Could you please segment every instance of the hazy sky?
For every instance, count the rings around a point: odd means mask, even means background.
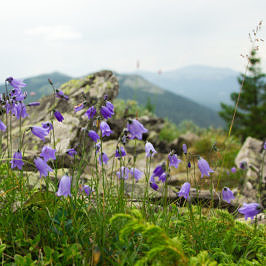
[[[229,67],[240,71],[244,70],[244,60],[239,56],[248,50],[250,46],[248,35],[260,20],[265,20],[260,36],[266,40],[266,0],[260,0],[11,0],[7,1],[1,0],[0,5],[0,34],[1,38],[0,49],[0,81],[11,75],[21,78],[56,70],[73,76],[77,76],[101,69],[111,69],[122,72],[136,71],[136,60],[140,60],[140,69],[153,71],[174,69],[193,64],[201,64],[222,67]],[[260,47],[264,72],[266,69],[266,42]]]

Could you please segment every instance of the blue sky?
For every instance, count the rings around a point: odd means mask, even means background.
[[[10,75],[21,78],[57,70],[73,76],[77,76],[102,69],[111,69],[122,72],[136,71],[136,61],[140,60],[140,68],[148,71],[170,70],[194,64],[200,64],[221,67],[227,67],[240,71],[244,71],[245,62],[239,54],[248,52],[250,45],[248,35],[261,19],[266,23],[266,0],[260,0],[117,0],[22,0],[1,1],[0,32],[1,37],[0,50],[0,80]],[[262,58],[263,71],[266,71],[266,46],[262,42],[259,53]],[[260,37],[266,40],[266,25],[261,25]]]

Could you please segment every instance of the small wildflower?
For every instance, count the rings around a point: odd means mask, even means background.
[[[185,182],[182,186],[178,194],[179,197],[183,197],[182,196],[186,199],[189,197],[190,187],[191,186],[189,182]]]
[[[77,155],[77,151],[73,148],[69,149],[65,152],[70,156],[73,157],[76,155]]]
[[[124,147],[120,146],[122,147],[117,147],[115,155],[116,158],[121,158],[127,155],[126,154]]]
[[[160,180],[160,176],[164,174],[165,170],[165,165],[164,163],[162,164],[157,166],[154,170],[152,175],[150,179],[150,182],[155,183],[155,179],[153,178],[158,177],[159,177]]]
[[[54,110],[54,115],[56,119],[60,122],[61,122],[65,119],[64,118],[60,112],[56,110]]]
[[[40,104],[40,102],[32,102],[26,105],[30,107],[35,106],[39,106]]]
[[[53,126],[51,122],[47,121],[48,122],[42,123],[42,128],[46,129],[48,132],[49,133],[53,128]]]
[[[101,143],[99,142],[95,144],[96,155],[100,150],[101,146]]]
[[[134,177],[136,181],[140,181],[139,180],[143,175],[144,173],[138,169],[136,168],[131,168],[130,170],[130,174]]]
[[[146,158],[147,157],[153,157],[155,153],[156,154],[157,153],[153,146],[150,142],[147,141],[145,145]]]
[[[117,171],[116,175],[117,175],[119,179],[124,179],[124,180],[128,179],[128,174],[129,176],[130,170],[126,167],[122,166],[119,171]]]
[[[49,159],[56,160],[56,158],[55,154],[56,150],[51,148],[48,146],[44,146],[42,149],[42,151],[40,155],[42,158],[43,156],[43,158],[46,163]]]
[[[231,200],[235,199],[235,198],[232,191],[227,187],[224,187],[222,191],[222,194],[223,200],[229,203],[231,202]]]
[[[102,156],[100,153],[98,160],[99,158],[99,162],[102,166],[103,162],[105,164],[107,164],[108,160],[109,160],[108,156],[104,153],[102,153]]]
[[[173,167],[178,168],[178,166],[181,161],[180,158],[179,160],[176,154],[173,154],[172,156],[171,152],[168,156],[169,162],[169,166],[175,166]]]
[[[34,135],[38,137],[42,140],[45,141],[45,136],[49,135],[48,134],[48,130],[38,126],[32,126],[34,127],[30,127],[31,131]]]
[[[58,89],[56,89],[56,97],[59,98],[67,100],[69,100],[69,97],[68,96],[64,94],[64,92]]]
[[[127,125],[127,127],[131,135],[131,139],[132,139],[136,138],[140,140],[142,139],[142,135],[143,133],[147,133],[148,131],[138,120],[134,119],[129,119]]]
[[[232,167],[231,170],[232,173],[236,173],[237,170],[236,167]]]
[[[52,172],[53,170],[44,160],[39,157],[34,160],[34,162],[36,167],[40,173],[40,177],[44,176],[45,178],[48,174],[48,172]]]
[[[82,103],[74,107],[74,111],[77,112],[83,109],[84,108],[84,104]]]
[[[0,120],[0,130],[2,131],[6,131],[6,127],[4,123]]]
[[[107,123],[108,122],[102,121],[100,124],[100,128],[102,133],[102,137],[107,136],[111,136],[109,135],[113,132],[112,131]]]
[[[113,116],[114,112],[114,106],[110,101],[106,101],[106,106],[112,114]]]
[[[242,161],[242,163],[241,161],[239,166],[242,170],[246,170],[247,168],[247,162],[246,161]]]
[[[88,135],[96,144],[97,142],[97,140],[100,139],[99,135],[93,130],[89,130]]]
[[[104,118],[106,119],[111,118],[114,113],[111,112],[110,109],[109,110],[106,106],[102,106],[100,110],[101,114],[103,117]]]
[[[25,104],[21,102],[20,102],[16,104],[15,105],[15,106],[13,110],[15,115],[17,119],[24,118],[28,116],[28,113],[27,113]]]
[[[262,207],[257,203],[251,203],[247,204],[245,203],[244,202],[243,207],[239,208],[238,212],[245,215],[245,220],[249,219],[247,218],[250,217],[251,219],[255,219],[253,218],[262,211]]]
[[[63,197],[71,196],[71,177],[70,177],[66,175],[64,175],[61,179],[59,185],[57,193],[56,191],[56,196],[65,196]]]
[[[188,168],[191,168],[191,162],[189,160],[188,164]]]
[[[205,159],[201,158],[198,161],[198,166],[201,173],[201,177],[205,176],[203,175],[210,176],[210,174],[208,173],[214,172],[209,166],[208,162]]]
[[[158,186],[155,182],[150,182],[150,187],[156,191],[157,191],[159,187]]]
[[[159,182],[160,180],[163,184],[165,182],[167,178],[167,174],[165,173],[163,173],[163,174],[159,176]]]
[[[182,147],[184,154],[187,154],[187,145],[185,144],[183,144]]]
[[[8,81],[10,85],[14,88],[21,88],[26,86],[26,85],[23,81],[15,79],[13,77],[9,77],[5,80]]]
[[[85,192],[88,197],[93,191],[94,193],[94,190],[88,185],[84,185],[81,190]]]
[[[94,106],[91,107],[87,110],[85,114],[87,115],[88,119],[92,119],[95,115],[96,114],[96,110]]]
[[[22,165],[23,167],[24,163],[22,160],[22,153],[19,151],[18,151],[14,153],[13,158],[10,162],[11,163],[11,167],[12,169],[16,167],[21,170],[22,170]]]

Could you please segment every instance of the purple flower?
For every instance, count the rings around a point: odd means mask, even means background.
[[[236,173],[236,167],[232,167],[231,170],[232,173]]]
[[[45,141],[45,136],[49,135],[48,134],[48,130],[38,126],[32,126],[34,127],[30,127],[31,131],[34,135],[38,137],[42,140]]]
[[[147,157],[153,157],[155,153],[156,154],[157,153],[153,146],[150,142],[147,141],[145,145],[146,158]]]
[[[242,161],[241,163],[240,161],[240,167],[242,170],[246,170],[247,168],[247,162],[246,161]]]
[[[43,175],[45,178],[48,174],[48,172],[52,172],[53,170],[44,160],[39,157],[34,160],[34,162],[36,167],[40,173],[40,179]]]
[[[186,199],[189,197],[190,187],[191,186],[189,182],[185,182],[182,186],[178,194],[179,197],[183,197],[182,196]]]
[[[235,199],[235,198],[232,191],[227,187],[224,187],[222,191],[222,194],[223,200],[229,203],[230,203],[231,200]]]
[[[210,174],[208,173],[214,172],[209,166],[208,162],[205,159],[201,158],[198,161],[198,166],[201,173],[201,177],[205,176],[203,175],[210,176]]]
[[[188,165],[188,168],[191,168],[191,162],[189,160],[187,167]]]
[[[130,174],[134,177],[136,181],[140,181],[138,180],[143,176],[143,172],[136,168],[131,168],[130,170]]]
[[[184,154],[187,154],[187,145],[185,144],[183,144],[182,147]]]
[[[125,150],[123,146],[119,147],[117,147],[115,155],[116,158],[122,158],[122,157],[126,156],[126,154]]]
[[[84,185],[81,190],[82,191],[84,191],[87,195],[88,196],[93,192],[95,191],[88,185]]]
[[[69,149],[65,152],[70,156],[73,157],[77,154],[77,151],[73,148]]]
[[[266,141],[264,141],[264,150],[266,150]]]
[[[48,132],[49,133],[53,128],[53,126],[51,122],[47,121],[48,122],[42,123],[42,128],[46,129]]]
[[[173,167],[178,168],[178,166],[181,161],[180,158],[179,160],[176,154],[171,155],[171,152],[168,156],[169,162],[169,166],[175,166]]]
[[[71,196],[71,177],[70,177],[66,175],[64,175],[61,179],[59,185],[57,193],[56,191],[56,196],[65,196],[63,197]]]
[[[26,85],[23,81],[15,79],[13,77],[9,77],[5,80],[8,81],[10,85],[14,88],[18,88],[17,89],[27,86]]]
[[[157,191],[159,187],[158,186],[155,182],[150,182],[150,187],[156,191]]]
[[[99,162],[102,166],[103,162],[105,164],[107,164],[108,160],[109,160],[108,156],[104,153],[103,152],[101,157],[101,153],[98,158],[99,160]]]
[[[83,109],[84,108],[84,104],[82,103],[74,107],[74,111],[77,112]]]
[[[160,165],[159,165],[155,168],[151,177],[150,180],[151,183],[155,183],[155,179],[153,178],[157,177],[161,178],[159,177],[164,174],[165,170],[165,165],[164,163]]]
[[[95,115],[96,114],[96,110],[94,106],[91,107],[87,110],[85,114],[88,116],[88,119],[92,119]]]
[[[143,133],[147,133],[148,131],[138,120],[134,119],[129,119],[127,125],[127,127],[131,135],[131,139],[132,139],[136,138],[140,140],[142,139],[142,135]]]
[[[120,180],[121,178],[125,180],[129,178],[128,177],[130,170],[126,167],[122,166],[119,171],[117,171],[116,175],[117,175]]]
[[[100,124],[100,128],[102,133],[102,137],[107,136],[111,136],[109,135],[113,132],[112,131],[109,126],[105,121],[102,121]]]
[[[6,127],[4,123],[0,120],[0,130],[2,131],[6,131]]]
[[[43,158],[46,163],[49,159],[56,160],[56,158],[55,154],[56,150],[51,148],[48,146],[44,146],[42,149],[42,151],[40,155],[42,158],[43,156]]]
[[[40,104],[40,102],[32,102],[26,105],[30,107],[33,106],[39,106]]]
[[[101,143],[99,142],[95,144],[96,154],[100,151],[101,145]]]
[[[63,93],[64,92],[58,89],[56,89],[56,97],[59,98],[67,100],[69,100],[69,97]]]
[[[22,165],[23,167],[24,163],[22,160],[22,155],[20,151],[18,151],[14,153],[13,158],[10,162],[11,163],[11,167],[12,169],[16,167],[21,170],[22,170]]]
[[[61,122],[65,119],[64,118],[60,112],[56,110],[54,110],[54,115],[56,119],[60,122]]]
[[[110,111],[111,110],[106,107],[107,106],[102,106],[100,110],[102,116],[106,119],[111,118],[114,113]]]
[[[26,111],[26,107],[24,103],[20,102],[16,104],[15,105],[15,106],[13,110],[16,117],[18,119],[27,117],[28,115]]]
[[[100,139],[99,135],[93,130],[89,130],[88,135],[96,144],[97,142],[97,140]]]
[[[113,104],[109,101],[106,101],[106,107],[109,109],[113,116],[114,112],[114,108]]]
[[[168,174],[164,173],[163,174],[159,176],[159,181],[163,182],[164,183],[166,181],[167,175]]]
[[[257,203],[251,203],[247,204],[245,203],[244,202],[243,207],[239,208],[238,212],[245,215],[245,220],[247,220],[249,216],[252,219],[254,219],[254,215],[255,216],[261,212],[262,211],[262,207]]]

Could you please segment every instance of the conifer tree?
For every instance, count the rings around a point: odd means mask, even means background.
[[[233,133],[241,137],[242,141],[244,141],[246,137],[250,136],[261,139],[265,138],[266,134],[266,74],[261,72],[260,63],[260,59],[256,57],[256,51],[255,49],[251,51],[249,59],[249,64],[248,71],[247,75],[241,74],[238,79],[238,83],[243,85],[239,101],[234,123],[232,133]],[[218,113],[225,121],[229,129],[234,111],[234,107],[237,101],[238,93],[235,92],[231,94],[231,99],[234,103],[234,106],[228,105],[221,103],[222,111]]]

